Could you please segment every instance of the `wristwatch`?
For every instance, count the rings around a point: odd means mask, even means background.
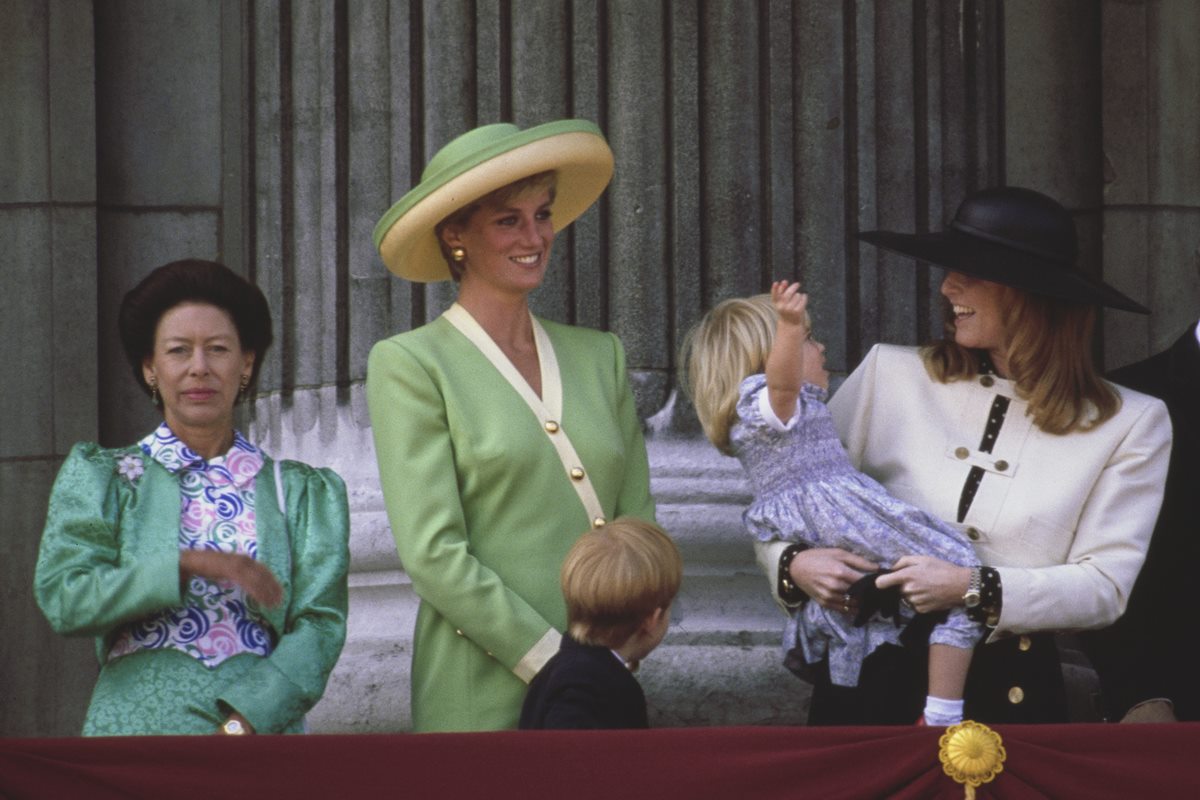
[[[227,735],[245,735],[248,733],[247,729],[239,720],[230,718],[221,727],[221,731]]]
[[[977,608],[980,604],[982,599],[982,580],[980,567],[971,567],[967,590],[963,596],[963,601],[966,608],[971,609]]]

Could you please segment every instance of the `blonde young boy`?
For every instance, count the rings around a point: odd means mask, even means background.
[[[534,676],[524,702],[519,725],[521,729],[615,729],[648,727],[645,697],[631,671],[662,641],[669,623],[670,607],[681,582],[682,562],[676,545],[657,525],[632,517],[622,517],[586,532],[567,554],[561,572],[561,586],[567,607],[568,628],[558,653]]]

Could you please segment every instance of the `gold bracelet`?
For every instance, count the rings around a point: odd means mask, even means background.
[[[779,560],[779,567],[777,579],[779,597],[786,605],[795,606],[807,601],[809,597],[792,579],[790,573],[790,566],[796,555],[808,549],[807,545],[799,543],[791,543],[782,553]]]

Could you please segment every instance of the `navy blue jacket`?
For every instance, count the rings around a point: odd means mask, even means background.
[[[520,729],[623,729],[648,727],[645,697],[638,681],[607,647],[581,644],[565,634],[559,650],[531,681],[523,706],[519,724]]]

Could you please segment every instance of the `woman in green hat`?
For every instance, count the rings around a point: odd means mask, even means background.
[[[522,130],[511,124],[484,125],[453,140],[434,156],[418,184],[386,213],[375,229],[375,242],[389,270],[417,283],[451,279],[458,283],[458,301],[434,322],[376,343],[369,358],[367,394],[385,502],[401,560],[421,601],[415,629],[412,680],[413,728],[418,731],[514,729],[528,682],[558,649],[566,619],[557,577],[565,553],[584,531],[622,514],[654,520],[645,448],[626,373],[623,349],[615,335],[558,324],[531,316],[527,297],[544,280],[554,236],[596,201],[612,177],[613,155],[597,126],[581,120],[562,120]]]

